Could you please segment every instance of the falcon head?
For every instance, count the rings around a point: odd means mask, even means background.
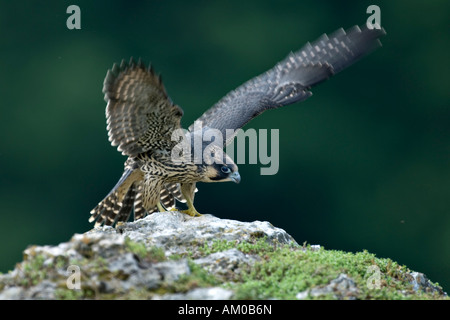
[[[227,155],[223,149],[222,139],[222,135],[219,130],[220,137],[218,140],[214,134],[218,131],[207,127],[203,127],[193,132],[188,132],[189,139],[184,140],[184,143],[190,143],[191,150],[190,159],[191,163],[197,164],[197,172],[201,172],[201,182],[221,182],[232,181],[238,184],[241,180],[238,170],[238,167],[231,158]],[[196,145],[196,139],[200,139],[200,145]]]
[[[205,166],[205,174],[202,182],[222,182],[231,181],[237,183],[239,183],[241,179],[238,169],[237,165],[233,163],[232,164],[222,163],[224,164],[214,163],[214,164]]]
[[[203,170],[204,175],[202,181],[205,182],[219,182],[232,181],[238,184],[241,180],[241,177],[238,171],[238,167],[230,157],[223,150],[220,146],[211,144],[203,148],[203,157],[201,166]]]

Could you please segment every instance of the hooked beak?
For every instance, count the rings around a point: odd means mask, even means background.
[[[241,178],[239,172],[235,171],[237,172],[232,173],[229,177],[232,181],[238,184],[241,180]]]

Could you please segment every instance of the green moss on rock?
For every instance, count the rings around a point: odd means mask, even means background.
[[[309,299],[321,299],[325,298],[338,299],[434,299],[445,298],[440,288],[433,292],[424,292],[420,290],[413,290],[413,286],[409,281],[408,275],[411,271],[407,268],[389,259],[378,258],[373,254],[366,251],[354,253],[326,249],[313,250],[309,247],[294,247],[285,245],[276,247],[269,251],[266,244],[257,243],[246,247],[246,251],[258,254],[262,259],[244,272],[240,282],[227,285],[235,291],[234,299],[266,299],[270,298],[283,299],[297,299],[299,292],[310,291],[314,288],[322,288],[326,286],[333,280],[344,274],[355,282],[355,290],[342,293],[336,292],[323,293],[315,296],[305,295]]]

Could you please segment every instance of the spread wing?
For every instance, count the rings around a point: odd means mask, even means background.
[[[307,43],[299,51],[290,54],[285,59],[263,74],[250,80],[235,90],[229,93],[216,104],[204,113],[197,121],[201,121],[202,126],[220,130],[224,138],[224,146],[231,142],[235,135],[226,137],[226,129],[238,129],[242,127],[252,119],[266,110],[280,107],[304,100],[311,96],[310,88],[346,68],[364,56],[381,46],[378,38],[386,34],[384,29],[369,29],[365,26],[361,27],[355,26],[346,31],[341,28],[329,36],[325,34],[312,43]],[[193,125],[188,129],[193,130]]]
[[[128,63],[123,60],[119,67],[116,63],[108,72],[105,79],[103,90],[107,104],[106,111],[108,136],[112,145],[117,147],[124,155],[133,156],[149,150],[162,149],[171,149],[174,142],[170,140],[173,130],[180,128],[180,122],[183,112],[181,108],[173,104],[168,96],[160,78],[156,75],[151,67],[147,68],[140,60],[136,63],[132,58]]]

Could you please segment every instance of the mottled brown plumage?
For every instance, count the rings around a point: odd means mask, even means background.
[[[174,162],[170,154],[177,142],[172,140],[172,134],[176,129],[180,129],[180,120],[184,112],[170,100],[160,78],[156,75],[151,67],[146,68],[142,62],[131,59],[128,63],[124,61],[109,70],[105,79],[103,91],[107,102],[106,112],[108,136],[111,144],[128,157],[122,177],[113,189],[91,212],[90,221],[96,221],[96,225],[111,225],[119,221],[127,221],[134,210],[134,219],[138,219],[157,210],[175,208],[176,201],[186,202],[188,206],[187,214],[198,215],[193,205],[197,182],[211,182],[230,181],[239,182],[240,178],[235,164],[221,149],[214,153],[217,161],[213,163]],[[231,142],[234,136],[226,136],[226,129],[235,130],[241,128],[253,118],[265,111],[304,100],[311,96],[311,87],[325,80],[349,66],[381,45],[378,38],[385,34],[383,29],[369,29],[355,26],[346,32],[341,28],[330,36],[324,35],[286,58],[261,75],[250,80],[228,94],[199,118],[204,127],[216,129],[223,133],[223,147]],[[190,126],[191,133],[195,126]]]

